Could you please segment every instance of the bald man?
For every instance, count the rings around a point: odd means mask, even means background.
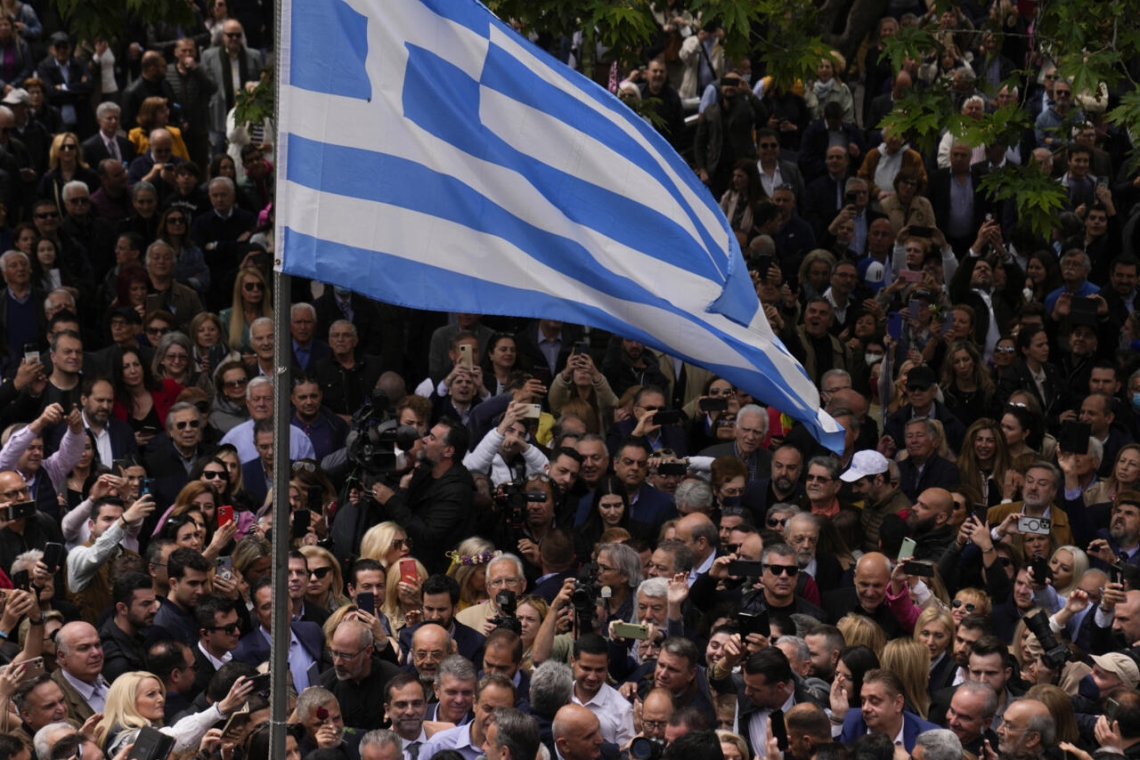
[[[672,695],[668,689],[662,688],[653,688],[645,697],[643,701],[639,726],[642,736],[659,741],[664,741],[666,727],[675,712]]]
[[[916,542],[914,559],[937,562],[943,555],[947,547],[955,540],[957,530],[950,522],[954,507],[954,502],[950,492],[942,488],[930,488],[921,492],[910,510],[907,523],[911,536]]]
[[[689,573],[687,581],[690,587],[700,575],[708,572],[716,558],[716,552],[719,542],[719,532],[717,527],[705,513],[695,512],[685,516],[678,521],[675,529],[676,539],[684,543],[693,554],[693,566]]]
[[[570,704],[560,708],[553,719],[552,732],[558,755],[564,760],[596,760],[600,755],[603,742],[599,720],[590,710],[579,705]]]
[[[1042,702],[1028,698],[1021,698],[1010,703],[997,730],[999,741],[998,753],[1002,755],[1017,753],[1022,756],[1029,755],[1041,755],[1056,745],[1056,732],[1055,723],[1048,707]]]
[[[891,611],[886,601],[890,578],[890,562],[886,556],[878,552],[872,552],[862,556],[856,565],[854,576],[855,588],[843,588],[824,593],[821,606],[831,617],[831,622],[836,622],[850,611],[869,616],[883,628],[889,639],[906,633]]]
[[[61,667],[50,676],[64,692],[71,716],[82,723],[96,713],[103,713],[109,685],[101,674],[104,660],[102,643],[95,627],[85,622],[71,622],[60,628],[56,636],[57,662]]]

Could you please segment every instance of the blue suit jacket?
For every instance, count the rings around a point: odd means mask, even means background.
[[[913,751],[917,735],[941,727],[923,719],[914,713],[904,712],[903,739],[904,747],[908,753]],[[861,709],[848,709],[839,742],[846,745],[869,732],[863,720]]]
[[[270,645],[258,627],[254,630],[242,636],[237,647],[233,653],[234,659],[256,667],[270,658]],[[324,636],[320,627],[315,623],[304,621],[291,622],[291,629],[304,649],[318,664],[324,670],[326,663],[323,658],[324,646]]]
[[[258,504],[264,503],[268,493],[269,485],[266,480],[260,457],[242,465],[242,488],[253,497]]]

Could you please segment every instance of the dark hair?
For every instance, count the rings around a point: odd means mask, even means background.
[[[495,724],[497,728],[497,741],[500,746],[508,749],[512,760],[530,760],[536,756],[541,742],[538,724],[534,718],[514,708],[501,708],[495,710]],[[440,757],[438,752],[434,757]]]
[[[860,695],[865,674],[880,667],[879,659],[873,650],[863,645],[855,645],[843,648],[839,654],[839,658],[852,674],[852,687],[849,692],[849,704],[853,707],[861,706]]]
[[[221,667],[210,680],[206,688],[205,693],[208,700],[214,704],[225,699],[239,677],[251,678],[258,675],[258,671],[252,666],[245,662],[232,660]]]
[[[970,645],[970,655],[989,656],[995,654],[999,654],[1002,656],[1003,666],[1008,666],[1008,646],[999,638],[995,635],[991,634],[986,634],[981,637]]]
[[[378,562],[369,558],[359,558],[352,563],[351,568],[348,575],[347,582],[352,584],[355,587],[358,583],[358,573],[364,571],[376,571],[385,572],[384,567]]]
[[[422,596],[446,593],[449,595],[450,602],[453,607],[458,604],[460,597],[460,590],[458,582],[453,577],[442,574],[433,574],[426,579],[422,585]],[[354,565],[354,573],[356,569]]]
[[[522,662],[524,651],[521,637],[512,631],[503,628],[499,628],[491,631],[487,636],[484,643],[484,653],[493,648],[505,650],[509,652],[513,663],[517,665]]]
[[[419,679],[417,675],[409,673],[400,673],[387,682],[385,689],[385,701],[390,703],[394,691],[401,689],[412,683],[419,685],[424,692],[425,701],[428,696],[426,687]]]
[[[608,645],[605,639],[595,633],[590,633],[582,636],[574,642],[573,651],[573,657],[578,660],[582,654],[601,655],[608,655]]]
[[[444,438],[444,445],[453,447],[454,451],[453,459],[458,462],[467,453],[470,443],[470,435],[465,425],[451,417],[443,416],[434,424],[447,428],[447,433]]]
[[[721,748],[720,741],[715,732],[711,730],[692,730],[668,744],[663,754],[664,760],[724,760],[723,750]]]
[[[185,668],[185,659],[183,653],[184,648],[189,648],[184,642],[172,640],[161,640],[151,645],[147,652],[146,658],[146,670],[158,677],[164,683],[168,682],[173,670]]]
[[[865,734],[852,743],[849,749],[848,756],[849,760],[892,760],[894,753],[892,738],[880,733]]]
[[[191,569],[207,573],[213,568],[212,564],[199,552],[193,549],[182,547],[172,552],[167,563],[167,574],[170,579],[179,580],[183,578],[187,569]]]
[[[630,521],[630,507],[628,495],[625,485],[618,476],[612,473],[607,473],[601,477],[593,493],[589,510],[585,521],[579,530],[581,535],[592,545],[600,538],[605,529],[599,510],[600,501],[605,496],[617,495],[621,497],[624,510],[617,526],[628,529]]]
[[[793,673],[788,659],[782,650],[775,647],[768,647],[750,655],[745,659],[743,667],[744,673],[751,675],[763,675],[769,685],[777,683],[785,683],[793,680]]]
[[[984,635],[993,633],[993,627],[992,620],[989,616],[976,613],[970,613],[962,618],[958,625],[958,629],[978,630],[982,631]]]
[[[199,628],[212,628],[216,623],[216,615],[220,614],[225,615],[235,609],[234,601],[216,594],[206,594],[200,598],[194,610],[195,618]]]
[[[141,590],[151,590],[154,583],[148,574],[135,572],[131,572],[123,575],[115,580],[112,591],[113,604],[123,603],[129,607],[133,599],[133,592]]]

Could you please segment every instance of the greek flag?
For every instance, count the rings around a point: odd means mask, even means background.
[[[383,301],[415,308],[553,319],[600,327],[708,369],[809,426],[830,449],[842,448],[842,429],[820,409],[817,389],[767,324],[735,238],[717,205],[663,138],[612,95],[540,51],[473,0],[284,0],[281,21],[277,237],[284,272],[335,284]]]

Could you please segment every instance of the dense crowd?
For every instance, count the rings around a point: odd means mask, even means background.
[[[1140,180],[1124,159],[1133,136],[1104,122],[1119,91],[1076,92],[1027,37],[1032,8],[999,0],[935,14],[897,0],[852,64],[829,54],[812,80],[785,89],[724,54],[717,22],[693,18],[679,2],[659,3],[659,36],[621,89],[624,98],[648,98],[666,138],[686,153],[685,108],[697,110],[691,161],[738,235],[768,320],[820,390],[822,405],[847,430],[841,456],[822,448],[804,428],[718,376],[620,336],[556,321],[402,310],[320,282],[293,281],[288,376],[273,371],[273,124],[238,123],[233,108],[272,60],[270,9],[252,0],[195,7],[196,26],[130,23],[122,40],[74,40],[46,2],[0,1],[0,267],[6,285],[0,303],[0,760],[122,759],[146,746],[201,760],[267,760],[270,678],[286,678],[290,697],[288,760],[597,760],[895,760],[1140,757],[1140,334],[1133,214]],[[877,126],[908,87],[948,87],[967,119],[1012,103],[1036,120],[1017,144],[970,145],[947,131],[927,155]],[[1032,162],[1058,179],[1068,203],[1047,240],[1020,223],[1014,202],[994,200],[981,187],[987,171]],[[272,530],[288,530],[288,671],[270,674]],[[901,23],[933,26],[940,48],[896,71],[882,51]],[[290,394],[289,461],[273,461],[274,393]],[[271,510],[275,468],[289,468],[288,509]]]

